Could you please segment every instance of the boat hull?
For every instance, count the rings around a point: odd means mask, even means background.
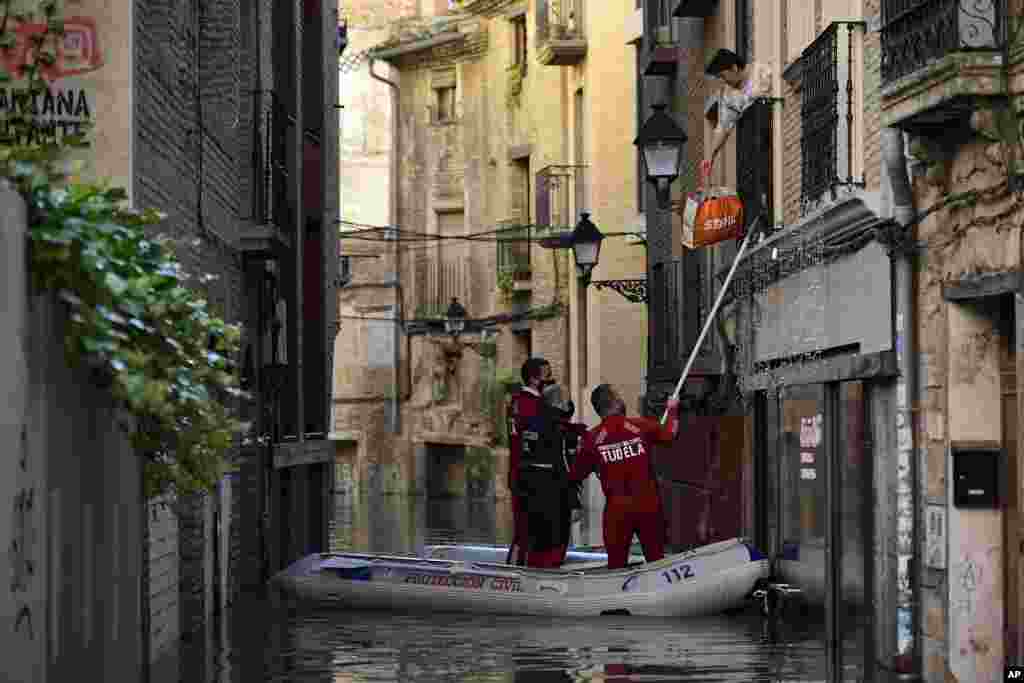
[[[741,605],[759,579],[768,576],[768,562],[761,554],[737,538],[664,558],[657,562],[613,570],[583,562],[558,570],[529,569],[494,563],[344,553],[315,555],[302,559],[274,577],[273,582],[296,598],[361,609],[386,609],[398,611],[445,611],[519,615],[586,617],[612,613],[645,616],[686,617],[713,614]]]

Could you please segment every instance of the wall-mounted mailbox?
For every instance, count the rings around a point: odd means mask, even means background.
[[[953,502],[956,507],[996,508],[999,503],[999,472],[1002,449],[995,446],[956,445],[952,446],[953,484]]]

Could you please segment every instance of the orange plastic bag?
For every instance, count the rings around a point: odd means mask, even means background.
[[[689,194],[682,212],[682,244],[692,250],[727,240],[741,238],[744,230],[744,209],[743,204],[735,190],[725,187],[716,187],[706,191],[700,190]]]

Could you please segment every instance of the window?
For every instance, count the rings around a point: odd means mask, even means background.
[[[737,189],[745,208],[745,220],[748,224],[757,216],[761,216],[765,221],[761,227],[771,229],[774,225],[775,220],[772,208],[773,191],[772,184],[773,152],[772,139],[772,105],[769,99],[758,99],[753,102],[743,114],[737,124],[736,160],[737,176]]]
[[[450,122],[455,120],[455,85],[451,86],[439,87],[435,89],[436,103],[436,122]]]
[[[526,16],[525,14],[516,17],[511,20],[513,35],[513,64],[519,66],[521,70],[521,75],[525,75],[527,67],[528,59]]]
[[[835,22],[819,35],[802,54],[801,123],[801,213],[805,215],[823,201],[837,199],[839,188],[850,189],[864,184],[857,147],[863,115],[858,104],[863,81],[858,75],[859,43],[864,32],[860,23]]]

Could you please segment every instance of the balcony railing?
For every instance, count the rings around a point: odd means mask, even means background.
[[[885,82],[890,82],[912,73],[953,52],[999,48],[1005,15],[1005,0],[882,0],[883,26],[881,34],[882,54],[882,77]]]
[[[513,281],[521,281],[531,279],[531,241],[533,234],[532,226],[516,226],[514,227],[501,228],[497,234],[497,265],[499,274],[510,276]]]
[[[772,204],[773,192],[772,178],[773,160],[772,101],[768,99],[758,99],[746,110],[737,125],[737,190],[745,209],[745,222],[749,224],[756,216],[765,217],[764,225],[772,226],[775,222]]]
[[[414,290],[414,318],[443,318],[453,297],[462,301],[468,301],[466,294],[464,272],[464,260],[452,256],[433,253],[418,255],[414,264],[417,286]]]
[[[259,91],[254,94],[255,100],[255,167],[257,171],[255,218],[259,224],[274,226],[284,231],[291,223],[288,195],[289,188],[288,139],[293,121],[273,91]]]
[[[539,230],[551,230],[556,231],[571,230],[575,225],[581,211],[585,209],[586,185],[586,167],[581,165],[550,165],[538,171],[536,178],[536,224]]]
[[[584,0],[537,0],[536,11],[536,29],[535,40],[539,63],[547,65],[566,65],[577,64],[587,53],[587,45],[583,30],[583,16]]]
[[[835,22],[823,31],[801,55],[802,93],[801,118],[802,127],[801,144],[801,211],[805,214],[825,199],[837,199],[840,188],[850,189],[863,185],[863,179],[854,176],[855,80],[854,42],[865,25],[855,22]]]

